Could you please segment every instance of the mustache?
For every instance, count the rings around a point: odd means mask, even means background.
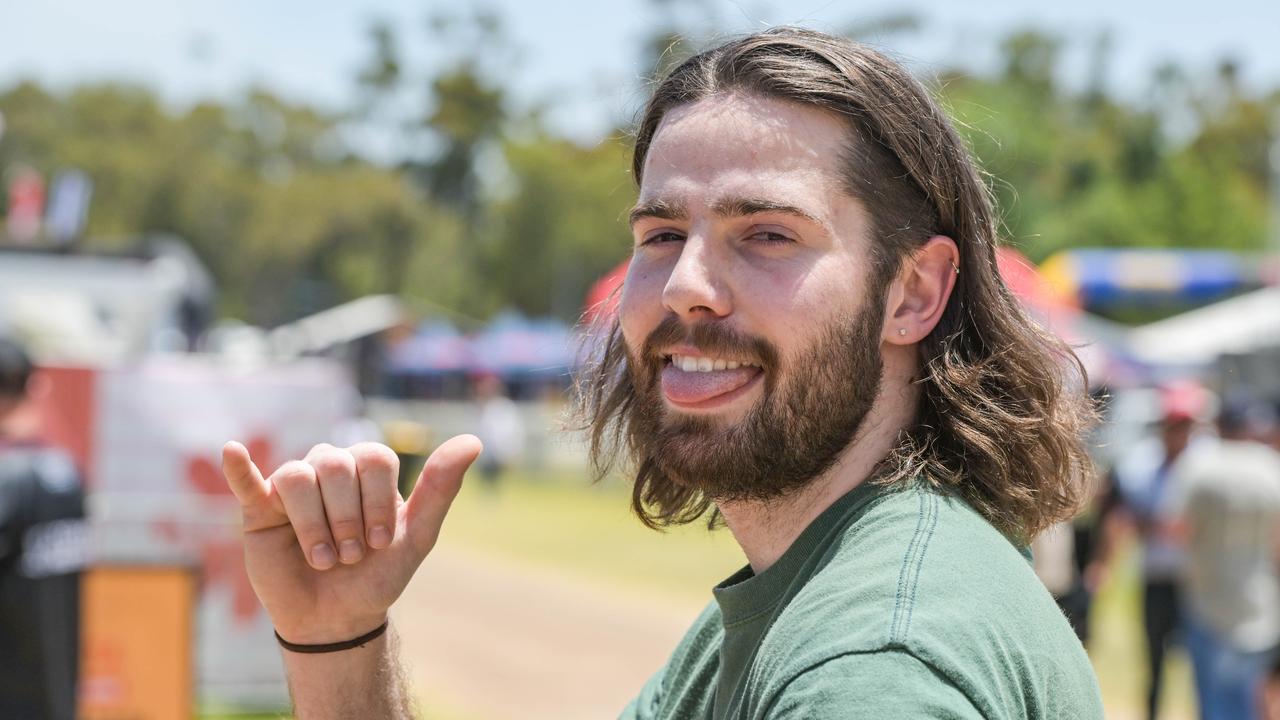
[[[655,364],[661,362],[666,349],[675,345],[690,345],[707,354],[748,358],[760,363],[764,370],[776,369],[779,359],[779,353],[776,347],[765,339],[742,332],[720,321],[701,322],[687,327],[675,315],[669,315],[648,335],[642,347],[641,358]]]

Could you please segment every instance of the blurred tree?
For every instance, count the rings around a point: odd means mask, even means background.
[[[510,196],[494,200],[491,209],[493,220],[483,246],[479,273],[486,282],[503,290],[495,299],[533,315],[553,314],[569,322],[578,318],[586,291],[595,280],[631,253],[630,235],[623,216],[636,197],[629,175],[629,147],[614,137],[587,148],[560,138],[540,134],[510,143],[506,149],[511,175]]]
[[[482,181],[484,161],[499,149],[509,119],[505,89],[490,77],[501,73],[491,70],[492,65],[513,52],[499,16],[488,7],[478,6],[469,14],[440,12],[428,18],[429,39],[437,49],[445,49],[451,57],[442,69],[427,80],[426,110],[417,120],[430,136],[433,151],[427,160],[411,159],[404,165],[424,189],[438,200],[453,207],[462,215],[469,234],[474,234],[479,223],[483,192]]]
[[[1274,101],[1246,97],[1235,78],[1239,68],[1224,63],[1217,75],[1196,88],[1177,65],[1163,65],[1152,75],[1147,103],[1118,103],[1107,94],[1105,76],[1111,44],[1103,35],[1092,45],[1090,76],[1082,92],[1066,90],[1057,82],[1060,41],[1032,31],[1013,34],[1002,43],[1002,71],[989,79],[956,73],[946,75],[940,91],[989,174],[1009,237],[1035,261],[1063,248],[1099,246],[1210,247],[1260,251],[1266,235],[1266,150],[1270,137],[1267,118]],[[1192,118],[1189,129],[1183,128],[1182,118]],[[1188,132],[1186,140],[1172,138]]]
[[[443,62],[422,68],[407,65],[397,28],[382,20],[368,26],[368,56],[355,73],[351,112],[322,112],[256,89],[228,102],[203,102],[181,110],[169,109],[145,88],[103,83],[55,93],[29,81],[0,90],[6,133],[0,141],[0,170],[25,163],[49,175],[64,167],[83,168],[96,184],[86,245],[99,249],[124,249],[148,233],[172,233],[187,239],[215,273],[225,312],[268,326],[368,292],[397,292],[414,306],[479,322],[504,307],[574,319],[587,286],[630,252],[623,213],[634,197],[623,132],[597,143],[567,140],[546,127],[537,111],[516,106],[509,91],[519,57],[495,11],[481,9],[432,15],[426,39],[445,50]],[[1263,249],[1267,231],[1268,155],[1280,110],[1280,89],[1259,93],[1240,80],[1245,69],[1228,59],[1200,74],[1170,63],[1155,70],[1144,93],[1121,99],[1107,88],[1112,42],[1104,33],[1087,42],[1088,71],[1083,83],[1062,82],[1064,40],[1028,29],[1002,39],[997,70],[987,76],[945,70],[930,80],[988,173],[1008,236],[1036,261],[1061,248],[1096,246],[1227,247],[1250,251]],[[642,36],[643,63],[660,73],[694,51],[719,19],[711,1],[651,0],[654,22]],[[874,39],[920,27],[913,15],[889,15],[849,25],[848,34]],[[383,152],[356,151],[351,139],[364,131],[382,137]]]
[[[63,167],[83,167],[96,182],[86,245],[89,249],[128,249],[152,233],[171,233],[185,238],[207,263],[222,287],[223,311],[269,326],[367,292],[403,292],[418,279],[409,275],[417,245],[439,240],[435,250],[439,264],[427,264],[426,269],[457,266],[449,212],[422,198],[398,171],[379,167],[352,154],[340,138],[339,118],[290,104],[263,91],[252,91],[234,105],[199,103],[183,113],[167,112],[148,90],[112,85],[84,87],[59,98],[27,83],[0,93],[0,107],[10,128],[0,146],[0,168],[22,161],[49,173]],[[439,271],[422,276],[435,285],[412,288],[416,294],[452,303],[458,299],[456,282]]]
[[[371,57],[357,75],[357,85],[370,96],[376,98],[390,94],[398,90],[402,79],[402,66],[397,38],[389,22],[382,19],[373,21],[368,30],[368,35],[371,46]]]

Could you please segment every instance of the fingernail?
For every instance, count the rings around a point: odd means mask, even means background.
[[[340,554],[342,562],[349,564],[357,562],[361,559],[363,552],[360,542],[352,539],[341,541],[340,548]]]
[[[369,534],[369,544],[375,548],[380,549],[389,545],[392,539],[392,536],[388,528],[380,525],[373,528]]]
[[[323,570],[328,569],[336,563],[337,559],[331,546],[326,543],[319,543],[314,546],[311,553],[313,567]]]

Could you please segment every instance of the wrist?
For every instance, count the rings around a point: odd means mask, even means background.
[[[334,621],[288,624],[275,624],[274,629],[278,638],[290,644],[303,645],[327,645],[346,642],[370,633],[388,623],[389,615],[384,614],[378,615]]]
[[[365,646],[383,635],[388,627],[389,621],[385,621],[373,630],[360,636],[342,642],[319,644],[305,644],[293,643],[283,638],[277,631],[275,635],[278,642],[284,649],[294,653],[309,654],[323,654],[346,651]]]

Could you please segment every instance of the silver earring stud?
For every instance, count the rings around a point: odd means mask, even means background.
[[[897,333],[901,336],[905,336],[907,334],[907,330],[904,328],[899,328]]]

